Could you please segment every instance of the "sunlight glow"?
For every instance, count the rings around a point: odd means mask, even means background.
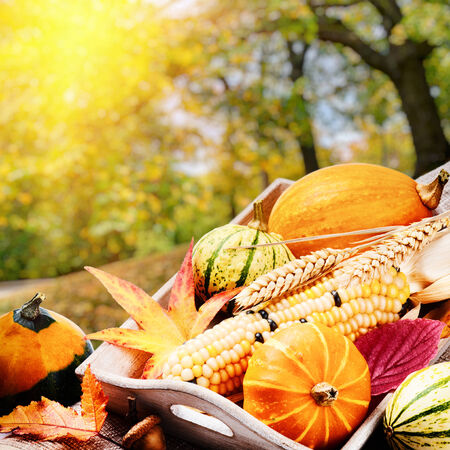
[[[3,96],[15,96],[17,106],[24,115],[38,109],[43,112],[48,125],[55,122],[76,120],[88,110],[96,110],[99,118],[134,91],[137,86],[145,90],[151,81],[146,79],[154,53],[159,32],[158,27],[151,19],[151,5],[123,0],[73,0],[69,1],[47,0],[33,1],[18,0],[0,4],[0,26],[5,30],[7,24],[9,33],[0,40],[0,58],[4,63],[0,70],[9,72],[7,79],[13,91],[3,90]],[[134,28],[145,20],[146,27],[139,27],[137,34]],[[24,99],[33,99],[31,104]]]

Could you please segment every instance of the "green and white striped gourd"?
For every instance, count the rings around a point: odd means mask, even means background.
[[[450,362],[443,362],[412,373],[399,386],[390,400],[386,409],[383,420],[384,431],[389,444],[394,449],[450,449]]]
[[[267,232],[267,226],[263,219],[262,204],[260,201],[254,203],[254,219],[247,225],[229,224],[213,229],[202,237],[194,247],[192,259],[196,296],[204,301],[219,292],[247,285],[259,276],[294,259],[293,255],[286,245],[269,246],[247,249],[228,249],[234,247],[275,242],[280,242],[281,236]]]

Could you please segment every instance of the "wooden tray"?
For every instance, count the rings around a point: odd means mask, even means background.
[[[162,419],[165,431],[180,438],[208,448],[247,449],[263,448],[268,449],[307,449],[307,447],[288,439],[256,419],[234,403],[224,397],[196,384],[172,380],[137,380],[148,357],[148,353],[117,347],[104,342],[91,356],[76,369],[77,376],[82,377],[88,364],[95,375],[101,383],[106,394],[109,398],[108,409],[125,416],[129,410],[128,397],[135,397],[138,416],[143,417],[151,412],[159,415]],[[371,435],[379,422],[389,398],[388,394],[359,427],[343,447],[346,450],[360,449]],[[284,179],[277,179],[256,198],[263,200],[263,211],[267,218],[277,198],[293,181]],[[176,275],[159,289],[153,298],[166,308],[169,296]],[[252,217],[252,205],[249,206],[233,219],[232,223],[247,224]],[[136,323],[130,318],[121,327],[138,329]],[[441,348],[441,354],[449,344],[448,340]]]

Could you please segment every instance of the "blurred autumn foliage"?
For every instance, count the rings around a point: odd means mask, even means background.
[[[291,0],[211,2],[193,1],[94,0],[61,2],[54,0],[6,0],[0,4],[0,280],[54,276],[68,273],[87,265],[93,266],[170,249],[228,221],[277,176],[296,179],[315,167],[353,160],[384,164],[413,175],[416,162],[413,140],[396,84],[381,70],[373,70],[354,49],[321,36],[320,13],[329,10],[359,39],[383,55],[407,43],[429,42],[431,51],[421,59],[441,122],[436,125],[448,134],[449,74],[450,58],[445,46],[449,10],[445,2],[399,1],[403,16],[386,27],[377,1],[341,1],[320,5]]]

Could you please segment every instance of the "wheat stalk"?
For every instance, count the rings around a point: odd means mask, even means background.
[[[234,298],[235,312],[265,303],[283,294],[313,281],[334,269],[334,274],[337,278],[339,285],[346,286],[353,283],[363,282],[374,276],[377,272],[381,272],[392,266],[398,267],[409,257],[417,252],[434,239],[437,232],[450,225],[449,212],[444,214],[430,218],[406,227],[400,227],[395,231],[389,232],[371,242],[354,248],[338,249],[322,249],[292,261],[259,277],[243,290]],[[371,247],[367,251],[355,256],[363,247]]]

